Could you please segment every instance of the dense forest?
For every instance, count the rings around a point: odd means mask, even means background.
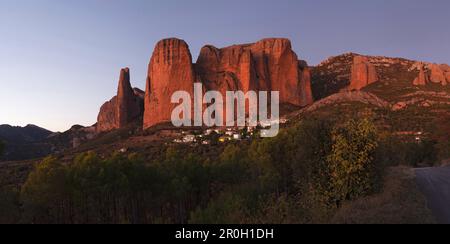
[[[22,187],[3,187],[0,191],[0,223],[133,223],[292,223],[326,223],[344,203],[380,191],[386,167],[407,163],[413,166],[420,164],[433,164],[436,160],[436,141],[401,142],[387,132],[379,131],[370,118],[333,122],[314,119],[305,120],[281,131],[277,138],[257,139],[250,142],[231,142],[217,155],[196,154],[188,145],[175,145],[168,147],[163,154],[149,160],[136,154],[116,154],[104,159],[92,152],[80,154],[69,164],[61,163],[58,158],[48,157],[38,164]]]

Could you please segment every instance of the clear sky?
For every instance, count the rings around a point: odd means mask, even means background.
[[[299,57],[306,60],[311,64],[316,64],[327,57],[351,51],[364,54],[394,56],[450,64],[450,1],[446,0],[284,0],[59,0],[0,0],[0,124],[23,125],[31,123],[56,131],[64,131],[74,124],[90,125],[95,123],[99,107],[116,93],[119,68],[130,66],[133,85],[143,89],[149,60],[155,44],[158,40],[169,37],[178,37],[188,41],[195,61],[202,46],[208,43],[220,47],[232,44],[253,42],[265,37],[289,37]]]

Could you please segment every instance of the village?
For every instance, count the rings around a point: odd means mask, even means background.
[[[256,137],[264,137],[264,129],[273,125],[277,125],[281,126],[286,124],[290,121],[284,118],[283,119],[266,121],[267,122],[259,122],[257,126],[232,127],[224,127],[210,128],[203,130],[181,130],[177,138],[173,140],[174,143],[183,144],[194,144],[209,145],[219,143],[224,143],[232,141],[250,140]]]

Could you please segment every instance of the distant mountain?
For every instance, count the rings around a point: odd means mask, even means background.
[[[55,133],[46,129],[33,125],[29,125],[22,127],[7,125],[0,125],[0,141],[5,142],[5,153],[0,157],[0,161],[12,161],[33,159],[47,156],[47,155],[60,153],[77,147],[82,143],[95,137],[95,127],[84,127],[77,124],[67,131],[62,133]]]
[[[31,143],[40,141],[46,138],[53,133],[53,132],[35,125],[28,125],[24,127],[15,126],[7,125],[0,125],[0,139],[8,143],[20,144],[23,143]]]
[[[48,145],[42,142],[51,135],[53,134],[53,132],[35,125],[28,125],[24,127],[15,126],[7,125],[0,125],[0,140],[4,142],[6,146],[4,154],[0,157],[0,161],[7,160],[23,160],[33,158],[47,156],[50,152],[51,147]]]

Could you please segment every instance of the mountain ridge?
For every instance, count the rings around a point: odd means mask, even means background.
[[[328,58],[315,66],[308,66],[306,62],[295,58],[294,63],[297,63],[299,74],[296,79],[300,85],[302,74],[306,74],[306,83],[309,83],[314,102],[310,102],[303,108],[294,106],[282,113],[287,116],[291,112],[313,113],[317,110],[330,110],[340,104],[359,103],[367,105],[374,105],[387,111],[394,111],[406,113],[410,110],[421,109],[427,113],[428,118],[434,118],[445,112],[447,108],[438,109],[442,106],[450,105],[450,90],[448,86],[431,82],[423,85],[415,85],[415,81],[420,75],[420,64],[424,65],[424,75],[431,76],[430,67],[433,63],[424,62],[395,57],[362,55],[350,52]],[[21,159],[27,159],[53,154],[61,154],[75,150],[84,144],[100,145],[101,142],[123,144],[118,142],[134,136],[145,138],[142,134],[153,133],[159,129],[169,127],[155,125],[155,129],[149,128],[144,131],[142,127],[144,115],[143,109],[139,113],[133,112],[129,115],[129,111],[136,111],[136,108],[128,108],[134,98],[143,100],[148,98],[148,86],[146,93],[138,88],[130,88],[129,69],[125,68],[121,72],[118,89],[118,93],[123,98],[120,107],[111,107],[107,112],[103,109],[99,113],[99,119],[113,124],[104,126],[99,122],[91,127],[73,126],[70,130],[60,133],[45,132],[45,138],[41,137],[31,143],[15,144],[19,146],[26,144],[28,150],[33,151],[33,147],[38,148],[39,154],[33,154]],[[197,62],[193,64],[191,56],[187,54],[187,63],[195,74],[193,81],[205,83],[210,77],[221,86],[223,82],[239,83],[246,80],[250,82],[257,73],[255,69],[256,64],[252,56],[256,54],[248,51],[255,43],[233,45],[221,49],[207,44],[203,49],[204,54],[200,53]],[[276,39],[271,38],[261,40],[257,49],[269,48],[277,57],[286,52],[291,53],[289,39]],[[355,89],[361,91],[349,91],[353,73],[363,71],[358,77],[365,77],[364,73],[368,66],[373,66],[378,79],[376,82],[371,82]],[[162,46],[163,50],[158,50],[158,43],[154,51],[164,56],[169,53],[174,54],[170,45]],[[183,47],[185,51],[189,51],[189,47],[181,39],[172,45]],[[354,69],[355,59],[361,59],[364,64],[358,69]],[[216,79],[217,74],[228,74],[231,80]],[[168,58],[165,64],[170,69],[172,62]],[[233,90],[242,86],[233,87],[223,86]],[[268,44],[264,44],[264,40],[273,40]],[[29,124],[28,128],[41,128]],[[155,79],[149,78],[147,86]],[[428,114],[440,110],[435,115]],[[9,160],[19,159],[10,156]],[[127,116],[120,119],[120,114]],[[88,147],[95,150],[95,145]],[[149,64],[149,75],[152,70]],[[208,85],[210,90],[215,86]],[[114,121],[107,119],[114,117]],[[247,72],[245,75],[240,70]],[[110,138],[105,140],[101,138]]]

